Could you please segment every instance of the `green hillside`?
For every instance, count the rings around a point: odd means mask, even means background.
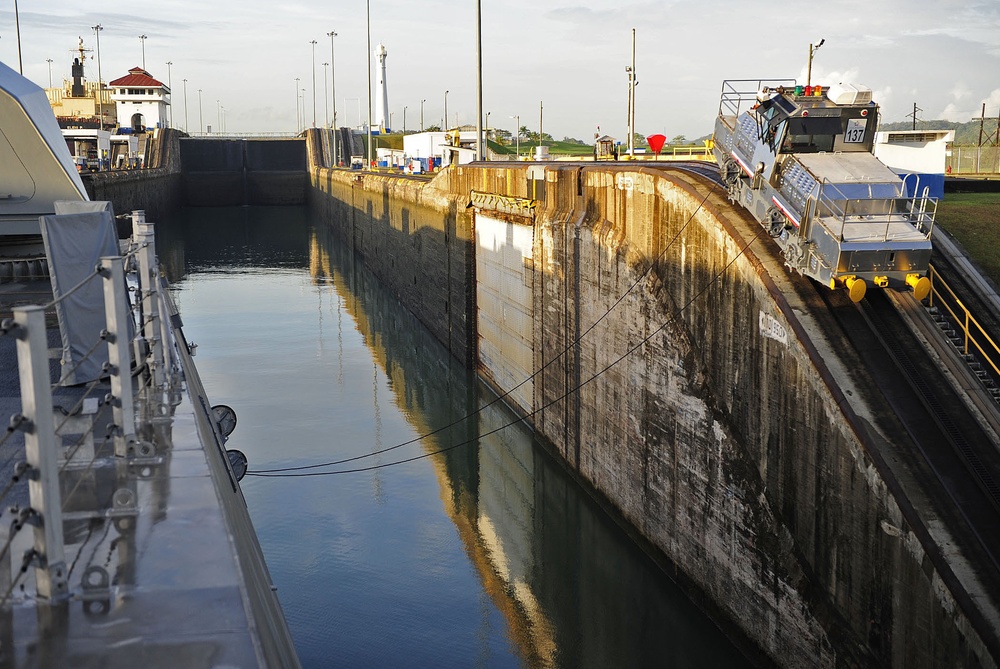
[[[979,145],[980,129],[980,122],[977,120],[964,123],[957,123],[944,120],[917,121],[915,130],[955,130],[955,137],[954,144],[964,146],[975,146]],[[997,119],[986,119],[983,125],[983,143],[988,145],[991,134],[995,142],[997,127]],[[885,131],[914,130],[912,120],[904,122],[882,123],[879,130]]]

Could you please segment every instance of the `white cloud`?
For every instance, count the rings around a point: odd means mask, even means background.
[[[626,82],[624,68],[630,57],[631,28],[637,28],[637,130],[698,137],[711,131],[723,79],[796,75],[804,82],[809,43],[827,39],[812,63],[814,82],[848,81],[871,87],[887,121],[903,120],[915,101],[921,108],[959,115],[994,95],[1000,64],[1000,4],[994,0],[890,0],[880,3],[840,0],[810,6],[806,22],[800,12],[775,11],[770,3],[727,0],[700,3],[606,0],[547,3],[510,0],[483,4],[484,111],[491,111],[491,124],[519,113],[523,124],[536,127],[539,100],[545,103],[545,129],[555,136],[590,137],[596,124],[613,136],[625,136]],[[368,54],[364,4],[358,0],[320,5],[299,0],[218,0],[208,3],[185,0],[143,6],[141,12],[122,0],[85,4],[51,0],[20,13],[25,75],[42,85],[48,84],[48,57],[53,59],[53,79],[67,77],[78,35],[94,48],[93,24],[101,22],[102,75],[110,81],[141,61],[139,34],[146,34],[146,64],[153,76],[166,81],[166,61],[171,60],[176,122],[182,117],[181,80],[188,79],[189,111],[194,116],[198,89],[203,89],[206,115],[216,99],[227,109],[227,128],[234,131],[292,130],[296,120],[296,76],[306,90],[311,120],[312,64],[311,40],[316,40],[318,115],[323,115],[323,62],[330,60],[329,30],[336,30],[336,104],[342,119],[356,120],[358,100],[366,106]],[[449,90],[449,113],[471,123],[475,116],[475,5],[444,0],[371,0],[372,47],[380,41],[387,45],[390,108],[398,124],[405,104],[409,125],[416,124],[423,99],[426,125],[441,121],[444,90]],[[5,29],[0,40],[0,61],[17,63],[16,39]],[[13,26],[12,12],[4,5],[0,26]],[[97,74],[88,60],[88,75]]]

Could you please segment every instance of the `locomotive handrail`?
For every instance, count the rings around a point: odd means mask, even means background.
[[[864,238],[868,240],[888,241],[892,236],[889,231],[894,222],[909,224],[927,239],[931,236],[937,204],[936,199],[928,197],[926,192],[921,196],[894,198],[849,198],[834,184],[828,181],[824,181],[817,197],[820,206],[819,215],[823,217],[831,217],[840,222],[839,241],[845,241],[844,230],[851,217],[870,222],[885,220],[885,226],[881,235],[873,233]],[[835,193],[843,197],[831,197],[831,191]],[[871,184],[869,184],[869,194],[871,194]]]
[[[929,265],[928,275],[931,281],[931,288],[929,296],[929,306],[943,308],[951,315],[953,322],[963,331],[963,354],[969,355],[970,344],[980,353],[982,357],[998,376],[1000,376],[1000,348],[992,339],[971,313],[954,291],[932,265]],[[980,337],[986,341],[980,342],[976,337]]]
[[[795,88],[796,79],[734,79],[723,81],[720,100],[719,115],[724,116],[728,115],[737,116],[743,111],[743,103],[751,102],[756,105],[757,95],[764,87],[773,88],[783,86]]]

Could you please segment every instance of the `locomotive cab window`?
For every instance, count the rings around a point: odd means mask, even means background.
[[[797,117],[788,119],[788,128],[782,147],[782,151],[788,153],[806,153],[829,152],[833,151],[835,139],[842,131],[840,119],[836,117]]]

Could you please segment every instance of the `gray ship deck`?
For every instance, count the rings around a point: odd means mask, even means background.
[[[68,597],[51,603],[35,596],[35,568],[22,569],[22,556],[32,548],[32,527],[13,533],[0,561],[0,666],[137,667],[298,666],[298,662],[241,494],[224,460],[217,433],[209,420],[205,392],[183,344],[178,349],[182,372],[160,391],[142,390],[136,396],[137,435],[143,440],[135,456],[116,458],[111,440],[103,436],[111,419],[106,406],[96,408],[80,400],[88,388],[56,388],[52,393],[57,427],[66,419],[62,411],[82,407],[62,428],[61,487]],[[26,459],[23,430],[13,430],[0,447],[0,489],[8,488],[2,503],[5,517],[0,525],[0,545],[7,545],[13,507],[28,507],[28,485],[23,475],[12,484],[16,464]],[[22,410],[14,335],[0,337],[0,405],[3,421]],[[0,316],[8,318],[14,305],[51,301],[49,280],[0,283]],[[59,335],[50,316],[48,333],[51,383],[59,379]],[[90,398],[104,398],[111,388],[104,382],[88,389]],[[81,437],[93,423],[93,441]]]

